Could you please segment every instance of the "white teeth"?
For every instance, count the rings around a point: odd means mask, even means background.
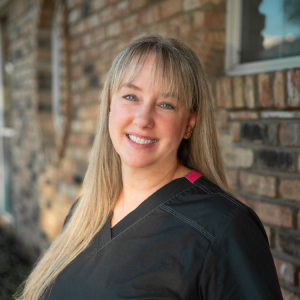
[[[158,141],[156,140],[149,140],[141,139],[133,135],[128,135],[129,139],[139,144],[152,144],[156,142]]]

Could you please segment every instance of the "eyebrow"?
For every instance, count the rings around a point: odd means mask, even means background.
[[[124,88],[129,88],[139,91],[144,91],[141,88],[133,84],[129,83],[124,83],[126,84],[123,84],[119,87],[121,88],[126,87]],[[177,99],[178,97],[173,93],[161,93],[161,96],[165,98],[173,98]]]
[[[122,84],[120,87],[120,88],[124,87],[131,88],[135,90],[142,91],[142,89],[135,85],[130,83],[124,83],[126,84]]]

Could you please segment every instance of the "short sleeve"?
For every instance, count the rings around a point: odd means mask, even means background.
[[[74,210],[80,199],[79,197],[73,204],[71,207],[69,212],[65,219],[63,226],[63,229],[71,217]]]
[[[263,226],[258,226],[257,219],[261,223],[254,211],[250,214],[244,212],[237,208],[226,219],[221,226],[214,239],[207,254],[204,266],[200,277],[199,286],[199,290],[202,300],[283,300],[273,258],[269,246]],[[256,221],[251,214],[256,216]]]

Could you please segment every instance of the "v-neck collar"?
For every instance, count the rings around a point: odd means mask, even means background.
[[[111,219],[113,215],[113,212],[110,213],[108,218],[106,222],[103,227],[98,234],[98,251],[114,238],[124,231],[126,229],[146,215],[157,207],[162,203],[175,196],[181,192],[193,186],[194,181],[203,176],[197,172],[193,170],[186,176],[178,178],[173,180],[159,189],[151,195],[145,200],[136,208],[128,214],[115,225],[111,229]]]

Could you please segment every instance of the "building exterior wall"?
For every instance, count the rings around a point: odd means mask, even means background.
[[[15,136],[12,141],[13,165],[13,212],[16,222],[16,230],[27,246],[37,253],[46,249],[50,243],[59,233],[66,215],[71,205],[80,194],[82,181],[85,173],[96,127],[99,108],[99,96],[112,61],[118,52],[133,39],[140,35],[156,33],[179,38],[188,44],[198,55],[208,76],[215,106],[219,141],[230,187],[237,198],[255,210],[263,222],[268,236],[285,299],[300,299],[300,110],[300,69],[290,69],[245,76],[229,77],[224,75],[226,7],[226,0],[89,0],[67,0],[58,6],[59,1],[13,0],[0,2],[0,15],[7,15],[7,37],[10,59],[14,66],[14,75],[12,96]],[[51,84],[51,29],[53,17],[58,8],[61,12],[60,27],[61,39],[61,110],[62,126],[58,131],[52,123]]]

